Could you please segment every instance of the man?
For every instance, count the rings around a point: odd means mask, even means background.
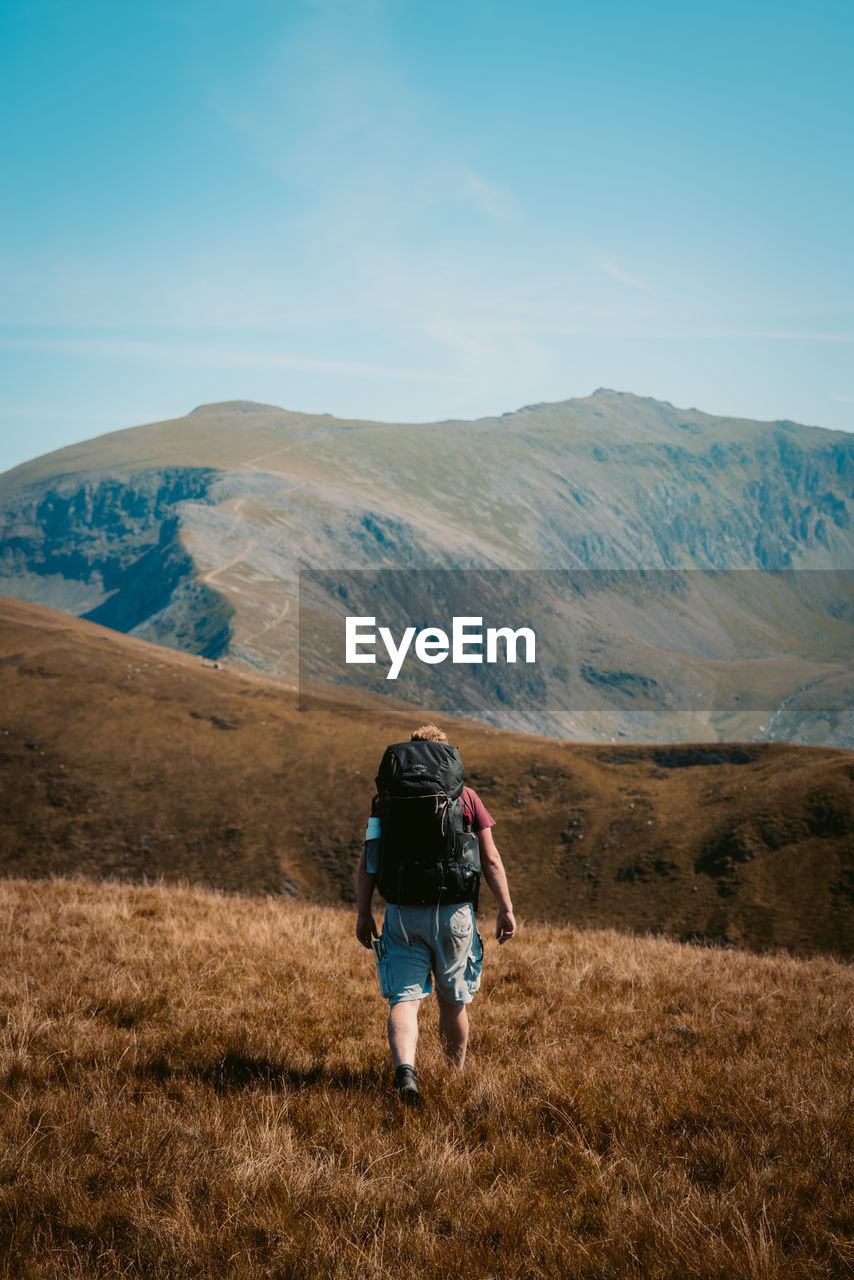
[[[439,1013],[440,1041],[447,1060],[460,1070],[464,1066],[469,1029],[467,1008],[480,984],[483,950],[471,900],[422,905],[389,905],[380,936],[370,907],[378,873],[382,807],[379,796],[375,796],[357,876],[357,938],[365,948],[375,947],[381,992],[389,1000],[388,1038],[395,1071],[394,1088],[402,1100],[413,1105],[421,1101],[414,1071],[420,1001],[431,992],[431,974],[435,981]],[[466,830],[476,831],[482,873],[497,903],[496,937],[501,945],[515,935],[516,927],[505,870],[492,836],[493,819],[472,788],[462,787],[462,805]],[[449,744],[447,735],[433,723],[414,730],[409,741]]]

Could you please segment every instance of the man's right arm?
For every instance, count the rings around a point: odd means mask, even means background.
[[[501,944],[513,937],[517,928],[512,906],[506,874],[501,857],[495,845],[490,826],[477,831],[482,872],[497,903],[496,937]]]
[[[372,938],[380,936],[371,909],[371,904],[376,878],[375,874],[366,872],[366,848],[364,844],[357,873],[357,912],[356,935],[361,944],[370,949]]]
[[[370,948],[372,937],[380,937],[371,909],[371,902],[379,868],[379,861],[381,837],[381,818],[375,813],[376,800],[375,796],[371,815],[368,819],[362,853],[357,873],[357,918],[356,933],[358,939],[366,948]]]

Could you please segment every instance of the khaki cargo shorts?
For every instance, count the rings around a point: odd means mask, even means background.
[[[436,906],[405,906],[387,904],[381,938],[373,943],[381,994],[392,1004],[405,1000],[422,999],[430,994],[434,977],[437,995],[448,1003],[468,1004],[480,985],[483,951],[482,940],[477,929],[472,903],[455,903]]]

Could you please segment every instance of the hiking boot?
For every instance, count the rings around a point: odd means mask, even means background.
[[[423,1100],[419,1091],[413,1067],[409,1065],[403,1064],[396,1068],[394,1078],[394,1089],[401,1101],[411,1106],[419,1106]]]

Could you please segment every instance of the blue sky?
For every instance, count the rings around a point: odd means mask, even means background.
[[[0,88],[4,126],[0,253],[0,469],[61,445],[124,426],[180,415],[205,401],[252,399],[306,411],[405,421],[500,413],[527,403],[586,395],[603,385],[725,414],[795,420],[854,431],[854,256],[851,251],[854,5],[848,0],[721,0],[713,6],[666,2],[507,0],[152,0],[145,4],[6,0],[0,13]]]

